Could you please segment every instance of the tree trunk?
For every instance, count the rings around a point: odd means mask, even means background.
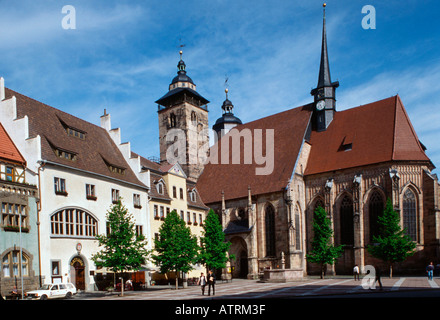
[[[176,270],[176,278],[175,282],[176,290],[178,290],[178,270]]]
[[[392,278],[393,272],[392,265],[390,262],[390,278]]]
[[[321,279],[324,279],[324,268],[325,268],[324,264],[321,264]]]

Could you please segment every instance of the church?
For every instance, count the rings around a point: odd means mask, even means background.
[[[310,92],[313,99],[311,103],[244,124],[233,112],[234,105],[227,97],[222,107],[223,115],[216,122],[213,128],[218,135],[218,141],[210,147],[208,161],[203,167],[193,171],[201,197],[206,205],[215,210],[221,220],[227,240],[231,242],[230,253],[236,257],[231,263],[232,276],[253,279],[260,278],[264,270],[285,267],[305,275],[318,273],[319,266],[308,262],[305,255],[310,251],[313,237],[312,222],[315,209],[319,206],[325,208],[334,230],[334,244],[344,244],[344,252],[334,266],[328,266],[327,274],[351,274],[353,266],[357,263],[363,271],[366,265],[382,263],[369,255],[367,249],[378,230],[377,217],[382,214],[387,199],[391,199],[394,208],[400,215],[400,222],[406,233],[417,245],[415,254],[404,262],[392,267],[395,272],[420,272],[431,261],[438,261],[440,245],[440,189],[437,176],[431,172],[435,167],[426,154],[426,148],[419,140],[399,95],[341,111],[337,110],[336,90],[340,84],[331,80],[324,7],[321,55],[317,87]],[[199,125],[206,126],[206,113],[202,107],[207,101],[193,93],[191,97],[198,101],[182,112],[189,120],[193,111],[202,115]],[[271,160],[270,170],[263,174],[257,174],[262,165],[259,155],[266,155],[266,161]],[[192,82],[183,80],[187,91]],[[196,150],[189,143],[188,150]]]

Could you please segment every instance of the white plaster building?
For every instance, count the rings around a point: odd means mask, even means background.
[[[141,171],[140,158],[123,157],[131,154],[130,143],[120,143],[120,130],[111,128],[109,115],[105,114],[102,118],[103,128],[92,124],[6,88],[2,77],[0,81],[0,119],[21,153],[27,160],[27,183],[38,185],[40,202],[38,208],[40,265],[43,282],[72,281],[80,290],[95,290],[94,275],[99,272],[91,259],[92,254],[98,252],[98,244],[94,236],[106,232],[106,213],[114,201],[122,197],[122,202],[134,216],[137,231],[144,234],[147,239],[151,239],[149,221],[149,170]]]

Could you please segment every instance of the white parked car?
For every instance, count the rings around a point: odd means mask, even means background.
[[[60,298],[70,298],[77,293],[76,287],[70,283],[58,283],[56,284],[44,284],[40,289],[26,292],[25,297],[28,299],[37,299],[42,300]]]

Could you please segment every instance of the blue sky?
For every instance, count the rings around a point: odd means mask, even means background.
[[[186,0],[136,1],[92,0],[0,0],[0,76],[4,77],[7,87],[98,125],[104,108],[111,114],[113,127],[121,127],[123,141],[130,141],[133,150],[147,157],[159,155],[157,106],[154,102],[167,92],[169,83],[176,74],[180,42],[185,44],[183,56],[189,75],[197,85],[198,92],[212,102],[208,105],[210,128],[221,114],[220,106],[225,98],[224,87],[225,75],[229,80],[229,97],[235,106],[235,115],[247,122],[311,102],[310,90],[316,86],[319,66],[322,24],[322,1],[300,1]],[[342,110],[399,94],[421,141],[428,148],[427,153],[436,166],[440,168],[440,72],[438,3],[433,1],[353,1],[329,0],[326,8],[328,46],[332,79],[341,82],[337,92],[337,109]],[[62,29],[62,7],[70,4],[76,9],[76,30]],[[362,29],[362,8],[371,4],[376,10],[376,30]]]

